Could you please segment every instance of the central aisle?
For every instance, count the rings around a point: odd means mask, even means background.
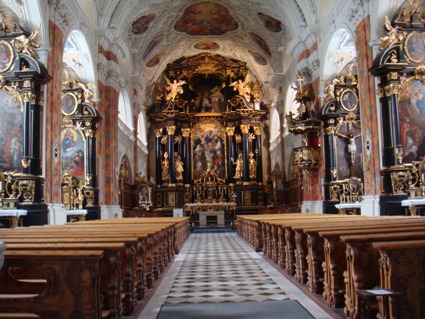
[[[173,263],[154,294],[142,312],[138,319],[155,319],[164,304],[164,309],[170,306],[179,305],[185,306],[190,311],[190,305],[197,306],[201,303],[204,309],[209,309],[206,305],[211,305],[222,312],[226,312],[225,307],[229,305],[233,306],[232,312],[237,311],[237,306],[249,305],[255,308],[268,307],[278,304],[293,304],[306,314],[305,318],[316,318],[327,319],[331,317],[295,286],[262,257],[261,253],[256,252],[232,232],[226,233],[213,233],[191,234],[180,253],[176,257]],[[279,318],[291,318],[281,313]],[[308,310],[310,317],[302,307]]]

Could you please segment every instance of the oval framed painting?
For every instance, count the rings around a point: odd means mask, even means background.
[[[424,35],[420,33],[415,31],[409,34],[406,38],[405,45],[405,51],[408,58],[410,60],[415,63],[420,63],[424,61],[425,59],[425,40]]]
[[[61,103],[62,113],[65,115],[70,115],[74,113],[77,107],[78,101],[77,103],[77,99],[75,95],[71,93],[66,93],[62,96]]]

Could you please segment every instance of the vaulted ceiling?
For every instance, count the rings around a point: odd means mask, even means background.
[[[167,64],[184,56],[186,57],[204,52],[221,55],[246,62],[249,69],[260,81],[265,81],[270,74],[282,72],[282,52],[289,43],[304,38],[306,30],[302,26],[313,25],[324,15],[317,10],[322,0],[192,0],[95,0],[99,27],[107,31],[121,48],[126,48],[128,52],[123,49],[123,56],[131,61],[133,76],[142,77],[148,82],[154,82],[165,68]],[[326,0],[326,6],[332,1]]]

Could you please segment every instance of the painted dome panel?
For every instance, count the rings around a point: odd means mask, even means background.
[[[264,57],[257,53],[253,51],[249,50],[248,51],[253,57],[256,62],[260,65],[266,65],[268,64],[266,59]]]
[[[282,31],[282,22],[273,18],[270,16],[259,12],[258,15],[263,21],[266,28],[270,31],[276,33]]]
[[[258,35],[256,33],[250,32],[249,34],[251,38],[252,39],[263,49],[265,53],[266,53],[270,56],[271,56],[271,52],[269,47],[265,41]]]
[[[237,22],[225,6],[215,3],[206,1],[194,4],[188,7],[180,18],[175,22],[174,29],[179,32],[183,32],[193,36],[212,36],[223,35],[231,31],[236,30],[239,26]]]
[[[148,29],[149,25],[149,23],[153,21],[156,16],[155,14],[148,14],[150,15],[145,15],[140,17],[133,22],[131,26],[131,32],[136,35],[138,35],[142,34]]]
[[[158,65],[161,60],[165,55],[165,52],[162,52],[157,54],[148,61],[146,65],[148,67],[153,67],[157,65]]]
[[[144,52],[143,59],[147,59],[146,58],[157,45],[158,43],[162,41],[163,37],[163,35],[164,34],[160,33],[151,40],[147,46]]]
[[[219,48],[219,46],[216,42],[210,41],[199,41],[194,45],[194,49],[195,48],[199,50],[215,50]]]

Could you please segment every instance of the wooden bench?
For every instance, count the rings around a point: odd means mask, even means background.
[[[36,314],[43,318],[52,318],[65,319],[70,318],[78,314],[79,318],[88,319],[101,319],[100,299],[98,294],[99,286],[98,277],[99,263],[104,254],[103,251],[95,250],[78,251],[72,250],[66,251],[50,250],[46,251],[42,250],[35,251],[27,250],[5,250],[5,265],[0,272],[2,287],[0,294],[0,312],[25,313],[31,313]],[[26,295],[22,294],[8,293],[11,286],[3,284],[12,280],[8,275],[9,269],[13,268],[36,269],[44,273],[46,281],[45,289],[41,293]]]
[[[414,318],[425,318],[425,310],[423,306],[425,274],[423,270],[424,267],[423,262],[425,258],[425,240],[412,240],[406,241],[372,242],[374,248],[379,250],[380,256],[380,281],[382,289],[388,289],[396,291],[402,294],[399,306],[401,319]],[[380,306],[380,311],[381,317],[389,317],[394,318],[396,310],[393,304],[390,303],[389,314],[383,313],[384,310]]]
[[[372,242],[385,241],[396,241],[418,239],[425,239],[425,227],[419,231],[410,231],[406,232],[406,228],[402,228],[390,230],[385,233],[379,233],[355,235],[346,235],[340,237],[342,241],[346,243],[346,250],[347,270],[344,276],[346,284],[345,299],[345,305],[344,312],[348,318],[358,314],[357,301],[357,296],[356,291],[360,289],[371,289],[379,285],[379,254],[377,250],[372,247]]]
[[[8,250],[29,250],[33,251],[42,250],[101,250],[105,252],[104,258],[99,262],[100,292],[104,297],[102,309],[109,311],[109,318],[117,318],[121,316],[121,262],[124,258],[125,254],[125,244],[121,242],[115,243],[86,243],[61,243],[55,242],[57,243],[8,243]]]

